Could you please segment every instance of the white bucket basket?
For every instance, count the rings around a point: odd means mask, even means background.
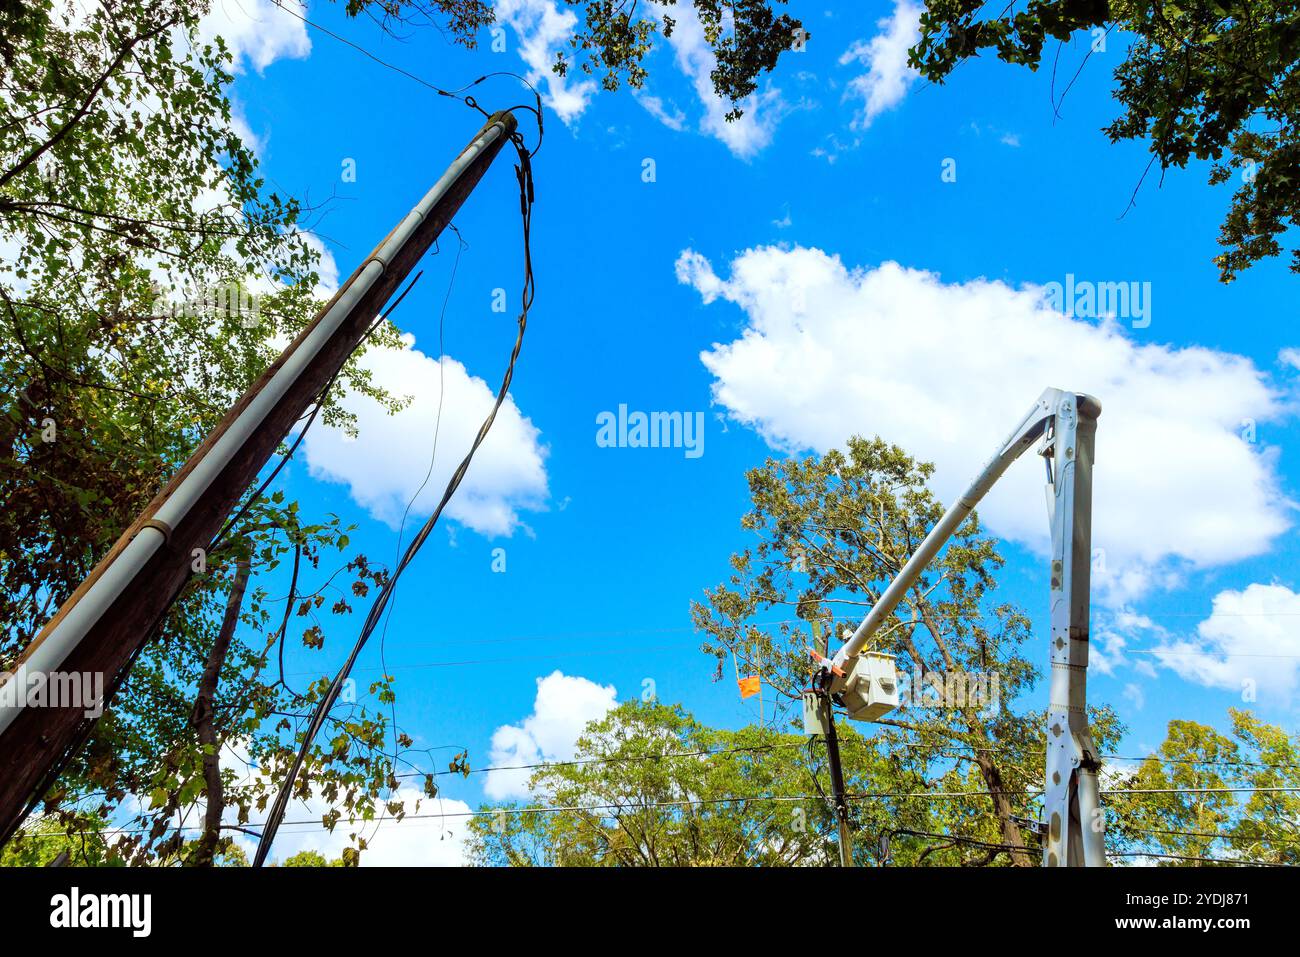
[[[898,707],[899,699],[895,661],[894,656],[876,652],[866,652],[849,661],[845,669],[844,688],[840,696],[852,720],[873,721]]]

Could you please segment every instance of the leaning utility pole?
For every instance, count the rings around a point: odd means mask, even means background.
[[[319,397],[353,353],[394,291],[454,216],[517,127],[513,115],[495,113],[421,201],[371,253],[309,325],[249,389],[24,651],[11,675],[0,675],[0,843],[13,834],[49,774],[77,744],[87,724],[86,702],[58,702],[58,706],[28,706],[24,685],[68,674],[99,676],[104,688],[114,688],[192,574],[205,566],[208,548],[231,511],[304,411]]]

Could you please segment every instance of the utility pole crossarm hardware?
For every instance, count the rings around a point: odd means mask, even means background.
[[[1105,843],[1098,780],[1100,764],[1087,722],[1086,699],[1090,603],[1092,469],[1099,402],[1093,397],[1048,387],[984,467],[980,474],[939,520],[857,628],[832,657],[821,660],[821,678],[831,696],[843,695],[855,682],[858,661],[872,636],[883,626],[928,565],[1006,470],[1032,443],[1042,440],[1037,452],[1045,457],[1048,480],[1048,503],[1052,540],[1051,567],[1050,705],[1048,713],[1043,865],[1048,866],[1105,866]],[[865,709],[858,714],[874,717]]]
[[[102,676],[102,686],[111,690],[161,621],[210,546],[226,518],[307,407],[321,395],[363,339],[386,302],[460,208],[517,127],[513,114],[494,113],[431,189],[370,254],[319,313],[235,405],[24,651],[8,680],[0,680],[0,843],[13,833],[48,774],[75,745],[86,724],[85,706],[27,707],[22,683],[25,675],[47,676],[55,672]]]

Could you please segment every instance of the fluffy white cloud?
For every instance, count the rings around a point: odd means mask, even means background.
[[[1115,675],[1122,665],[1132,666],[1139,674],[1148,677],[1156,677],[1155,668],[1147,657],[1134,657],[1126,654],[1131,639],[1144,634],[1152,638],[1164,638],[1168,633],[1148,617],[1126,608],[1094,610],[1089,653],[1089,666],[1091,670],[1107,675]]]
[[[789,110],[778,88],[771,87],[751,95],[738,104],[744,112],[737,120],[729,122],[724,118],[732,108],[732,104],[716,95],[711,74],[718,63],[707,42],[703,26],[691,4],[678,4],[670,9],[657,4],[653,8],[662,17],[666,9],[676,23],[668,41],[673,50],[678,68],[688,77],[705,109],[700,125],[702,131],[721,140],[734,155],[746,159],[755,155],[770,143],[776,127]]]
[[[316,824],[308,826],[282,825],[274,843],[272,861],[282,861],[303,850],[315,850],[331,860],[339,858],[347,847],[356,845],[348,838],[354,831],[364,836],[368,846],[360,857],[361,866],[378,867],[459,866],[465,865],[465,848],[471,809],[466,803],[458,800],[430,799],[411,789],[400,789],[387,798],[406,802],[408,816],[400,821],[388,816],[380,822],[348,824],[345,819],[331,832]],[[324,802],[298,803],[286,815],[286,819],[300,821],[319,818],[329,810]],[[251,861],[255,846],[253,839],[241,837],[240,841]]]
[[[305,22],[279,7],[273,0],[213,0],[210,10],[199,22],[200,41],[209,42],[216,36],[222,37],[233,58],[235,71],[240,72],[250,67],[259,73],[276,60],[305,58],[310,54],[311,44]],[[295,0],[284,0],[286,4],[303,9]]]
[[[532,713],[518,724],[501,726],[493,734],[491,749],[491,765],[508,767],[537,764],[541,762],[570,760],[574,757],[576,741],[589,722],[601,718],[617,705],[616,690],[613,685],[603,686],[581,677],[568,676],[557,670],[545,677],[537,679],[537,692]],[[483,786],[488,798],[498,800],[529,797],[527,784],[531,770],[490,770]]]
[[[198,37],[200,43],[209,43],[217,36],[221,36],[232,57],[235,71],[240,72],[250,66],[259,73],[277,59],[306,59],[312,48],[304,20],[280,8],[274,0],[212,0],[209,9],[199,20]],[[106,8],[97,0],[72,0],[65,4],[57,4],[51,11],[51,20],[62,29],[77,29],[96,13]],[[305,4],[297,0],[282,0],[287,5],[305,12]],[[173,40],[181,39],[180,31],[172,33]]]
[[[561,9],[554,0],[497,0],[495,10],[498,21],[507,24],[516,32],[519,44],[519,55],[529,68],[528,80],[535,85],[545,87],[544,102],[567,124],[577,119],[585,110],[597,88],[594,81],[559,77],[552,70],[557,52],[566,47],[577,22],[576,14],[570,9]]]
[[[451,475],[468,450],[495,397],[495,390],[448,355],[437,360],[414,348],[414,337],[407,335],[404,349],[370,349],[359,361],[395,396],[411,396],[412,402],[393,416],[371,398],[351,392],[343,404],[357,416],[358,436],[354,439],[318,420],[303,441],[311,476],[349,485],[352,497],[376,518],[396,528],[407,505],[423,483],[408,516],[407,529],[433,511]],[[540,431],[523,415],[511,396],[507,396],[486,439],[478,450],[461,486],[445,510],[445,516],[485,535],[508,535],[521,525],[519,510],[543,508],[548,492],[544,459],[547,451],[539,442]],[[424,483],[437,427],[437,454],[432,473]],[[442,414],[438,424],[440,377],[443,381]]]
[[[1214,597],[1211,616],[1199,624],[1195,638],[1167,638],[1153,652],[1160,664],[1195,684],[1237,692],[1254,688],[1261,702],[1290,703],[1300,686],[1300,595],[1279,584],[1252,584],[1241,591],[1225,590]]]
[[[1274,450],[1254,448],[1239,432],[1244,420],[1265,421],[1288,415],[1289,406],[1248,358],[1211,349],[1135,343],[1114,321],[1091,322],[1067,317],[1049,308],[1041,288],[1014,289],[1000,282],[943,283],[937,275],[891,263],[854,271],[820,249],[763,247],[741,253],[724,281],[701,255],[686,250],[677,262],[678,279],[697,288],[706,303],[723,297],[742,308],[749,319],[738,340],[714,345],[700,357],[714,377],[713,400],[778,448],[791,451],[839,447],[850,434],[879,435],[938,467],[933,485],[946,503],[961,491],[1045,386],[1090,392],[1103,402],[1096,449],[1094,544],[1105,552],[1094,581],[1115,602],[1176,582],[1179,571],[1225,564],[1262,553],[1288,528],[1291,505],[1278,490]],[[992,532],[1045,551],[1049,543],[1041,464],[1023,460],[1012,467],[979,508]]]
[[[408,815],[399,821],[387,813],[381,820],[349,823],[345,816],[331,832],[318,823],[331,809],[330,803],[316,796],[306,801],[294,800],[286,811],[285,821],[278,830],[269,859],[271,863],[282,862],[302,851],[316,851],[329,860],[339,859],[346,848],[356,846],[350,835],[357,834],[364,838],[367,845],[360,858],[361,867],[461,866],[465,864],[465,841],[468,836],[471,808],[463,801],[428,797],[413,788],[399,788],[383,799],[403,802]],[[257,839],[242,832],[235,832],[235,840],[252,862],[256,851]],[[247,826],[256,830],[264,821],[264,814],[255,813]],[[236,815],[232,808],[226,815],[227,821],[234,824]]]
[[[919,74],[907,64],[908,51],[919,39],[919,18],[923,7],[908,0],[897,0],[892,15],[878,21],[879,33],[869,40],[858,41],[840,57],[841,66],[854,62],[867,67],[867,72],[852,79],[846,87],[845,98],[861,99],[861,110],[853,122],[853,128],[859,130],[868,128],[876,117],[900,103]]]

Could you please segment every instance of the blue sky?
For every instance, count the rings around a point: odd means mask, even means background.
[[[700,80],[710,66],[687,26],[650,60],[651,81],[641,97],[557,84],[544,68],[567,23],[551,0],[501,2],[505,51],[458,49],[427,29],[399,42],[317,0],[308,16],[428,80],[454,89],[493,69],[527,72],[547,92],[546,142],[537,159],[533,252],[538,294],[511,400],[445,527],[436,530],[400,587],[382,653],[397,681],[399,722],[439,764],[466,747],[474,766],[565,756],[580,723],[652,682],[660,700],[681,703],[706,722],[735,726],[757,717],[730,679],[717,683],[689,625],[689,603],[726,578],[728,557],[749,543],[738,522],[748,503],[743,473],[769,456],[825,450],[854,432],[879,435],[938,465],[935,489],[948,502],[1046,385],[1092,392],[1104,403],[1097,441],[1097,545],[1106,552],[1095,590],[1090,701],[1114,705],[1131,729],[1124,754],[1158,746],[1169,719],[1182,716],[1224,727],[1228,707],[1245,705],[1293,730],[1300,686],[1300,582],[1296,575],[1296,279],[1281,262],[1263,262],[1226,287],[1210,261],[1231,188],[1206,186],[1204,167],[1150,175],[1125,213],[1149,159],[1141,144],[1111,145],[1100,131],[1115,115],[1109,92],[1123,39],[1092,55],[1055,117],[1050,64],[1037,73],[982,60],[964,64],[945,88],[915,80],[901,59],[917,12],[908,3],[790,4],[812,33],[806,52],[785,56],[740,125],[728,128]],[[309,224],[343,277],[427,189],[479,127],[478,115],[411,82],[261,0],[215,0],[211,21],[240,56],[233,95],[272,186],[321,206]],[[415,343],[406,353],[372,360],[392,391],[416,396],[410,409],[390,421],[360,402],[358,442],[314,429],[287,477],[289,493],[358,523],[353,540],[371,559],[393,561],[401,512],[428,469],[441,353],[447,388],[432,479],[406,523],[409,540],[477,427],[512,343],[521,271],[516,186],[504,154],[455,220],[468,246],[459,256],[450,233],[394,319]],[[1044,663],[1046,521],[1039,464],[1025,457],[980,512],[1004,543],[1003,593],[1032,614],[1039,635],[1026,654]],[[703,451],[598,447],[596,416],[618,408],[703,414]],[[1146,315],[1062,316],[1043,306],[1042,286],[1078,282],[1138,283]],[[480,775],[444,781],[448,807],[509,793],[517,781]],[[352,642],[360,617],[331,623],[325,653],[298,652],[295,669],[319,673]],[[473,91],[488,110],[531,100],[514,80],[500,77]],[[1089,49],[1085,37],[1061,50],[1057,95]],[[362,686],[382,667],[377,642],[358,663]],[[494,549],[504,549],[506,572],[493,572]],[[1243,703],[1242,681],[1255,682],[1256,700]],[[501,288],[509,309],[492,311]]]

